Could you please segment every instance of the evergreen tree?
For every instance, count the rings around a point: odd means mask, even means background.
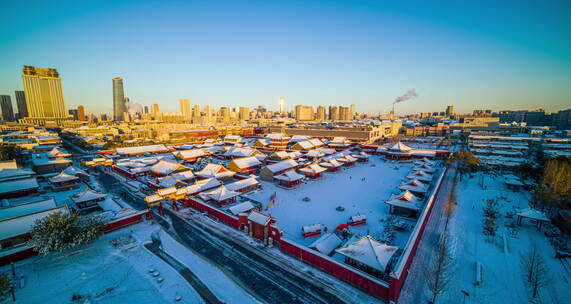
[[[10,293],[12,286],[11,280],[9,278],[7,273],[1,273],[0,276],[0,302],[1,302],[7,299]]]
[[[571,209],[571,181],[571,158],[557,158],[555,159],[551,159],[546,162],[544,167],[543,174],[539,188],[539,195],[544,204],[553,207],[565,209]]]
[[[67,250],[73,249],[92,242],[102,235],[104,225],[98,218],[91,216],[81,216],[73,213],[57,212],[36,221],[31,232],[31,239],[27,242],[41,255],[46,255],[51,252],[57,251],[61,252]]]

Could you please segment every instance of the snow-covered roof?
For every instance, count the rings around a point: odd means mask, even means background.
[[[298,151],[291,151],[293,152],[288,152],[289,157],[292,159],[296,159],[300,157],[301,155],[302,157],[302,153]]]
[[[67,157],[71,155],[71,154],[68,153],[60,150],[58,147],[54,147],[52,150],[47,153],[48,157],[53,157],[51,158],[60,157]]]
[[[260,184],[259,183],[257,179],[253,177],[249,178],[237,181],[226,185],[226,187],[230,190],[234,191],[238,191],[247,187],[248,187]]]
[[[170,174],[175,171],[180,170],[189,169],[189,168],[179,163],[164,160],[160,160],[159,162],[153,165],[150,169],[153,173],[161,175],[166,175]]]
[[[330,144],[345,144],[346,140],[346,137],[334,137],[333,140],[330,141]]]
[[[261,165],[261,162],[255,157],[242,157],[244,158],[240,158],[234,159],[230,162],[233,163],[239,168],[247,168]]]
[[[546,215],[542,212],[538,210],[531,208],[529,208],[516,213],[517,216],[528,218],[540,221],[549,221],[549,220]]]
[[[437,170],[436,169],[429,166],[421,165],[423,166],[417,166],[413,168],[413,171],[423,171],[427,173],[433,173]]]
[[[266,215],[263,214],[255,210],[254,210],[249,214],[248,219],[251,221],[259,224],[265,226],[270,222],[271,218],[270,216]]]
[[[326,171],[327,169],[322,167],[317,164],[310,164],[309,166],[299,169],[299,171],[310,174],[317,174]]]
[[[223,185],[211,191],[199,194],[204,198],[206,198],[220,202],[237,196],[241,194],[240,193],[235,191],[230,190]]]
[[[320,148],[315,149],[319,151],[320,151],[327,155],[335,154],[336,153],[335,149],[331,148],[320,147]]]
[[[170,176],[178,180],[182,181],[186,181],[190,180],[194,178],[194,175],[192,171],[190,170],[174,173]]]
[[[176,152],[176,156],[183,159],[189,159],[207,156],[208,154],[202,149],[193,149],[191,150],[185,150]]]
[[[247,201],[236,205],[229,208],[229,210],[232,214],[237,215],[241,213],[245,213],[255,208],[255,206],[249,201]]]
[[[198,176],[206,178],[220,178],[229,177],[233,176],[236,173],[223,167],[222,165],[218,164],[209,163],[200,171],[195,173],[196,176]]]
[[[296,143],[295,145],[304,150],[309,150],[315,147],[314,146],[309,140],[305,140],[307,141],[301,141]]]
[[[406,176],[407,178],[412,179],[416,179],[420,181],[427,182],[428,182],[432,181],[433,177],[433,175],[431,174],[429,174],[424,171],[416,171],[411,174]]]
[[[20,204],[4,208],[0,208],[0,220],[22,216],[34,213],[41,212],[57,207],[55,200],[52,198],[48,198],[42,200]]]
[[[0,240],[3,240],[28,233],[32,228],[36,220],[39,220],[53,213],[60,212],[67,212],[67,208],[64,206],[60,206],[40,212],[33,213],[28,215],[12,218],[0,220]]]
[[[163,197],[157,194],[152,194],[154,195],[147,196],[144,198],[145,202],[149,203],[153,203],[161,201],[164,199]]]
[[[76,176],[79,175],[90,175],[83,170],[75,168],[77,167],[72,166],[68,166],[67,168],[62,171],[67,174]]]
[[[166,196],[177,192],[177,188],[175,187],[170,187],[168,188],[158,189],[156,193],[161,196]]]
[[[77,180],[78,178],[78,177],[71,175],[67,174],[63,171],[58,174],[58,175],[51,177],[48,178],[48,180],[52,183],[64,182]]]
[[[385,270],[391,258],[395,253],[399,247],[389,245],[376,241],[371,236],[367,236],[358,241],[336,250],[339,253],[354,260],[378,270],[383,271]]]
[[[295,181],[299,180],[304,178],[304,176],[298,173],[294,170],[288,170],[281,174],[274,176],[274,179],[286,181],[288,182]]]
[[[163,152],[168,151],[168,149],[165,145],[161,144],[157,144],[159,145],[148,145],[144,146],[130,147],[116,148],[117,153],[120,154],[134,154],[147,153],[145,152],[152,153]]]
[[[291,159],[287,159],[276,163],[275,164],[267,165],[266,168],[273,173],[278,172],[289,169],[294,168],[298,166],[297,162]]]
[[[281,133],[271,133],[267,135],[266,134],[266,138],[273,139],[290,139],[285,134]]]
[[[328,255],[339,246],[342,242],[342,241],[336,234],[332,233],[328,233],[323,235],[311,244],[308,247],[316,250],[326,255]]]
[[[321,157],[325,155],[324,153],[318,150],[314,149],[310,150],[305,154],[305,156],[313,158],[316,158]]]
[[[318,223],[316,224],[315,224],[304,226],[302,228],[303,233],[309,233],[318,231],[322,229],[323,225]]]
[[[312,138],[314,139],[310,139],[309,142],[315,147],[319,147],[324,145],[324,143],[320,140],[316,138]]]
[[[171,176],[168,176],[160,178],[157,179],[158,183],[159,186],[163,188],[167,188],[175,186],[177,182],[177,180],[175,177]]]
[[[406,145],[401,142],[398,142],[389,148],[390,151],[401,152],[410,152],[412,149]]]
[[[424,193],[428,190],[427,189],[426,185],[421,182],[417,179],[412,179],[407,182],[402,184],[403,185],[398,186],[398,189],[411,191],[419,193]]]
[[[29,177],[35,175],[35,172],[29,169],[20,169],[6,168],[8,169],[4,169],[0,170],[0,181],[16,179],[19,179]]]
[[[209,179],[199,180],[192,185],[179,189],[179,191],[185,191],[186,194],[191,195],[210,189],[221,185],[220,181],[214,178],[207,178]]]
[[[251,148],[233,147],[223,154],[226,156],[233,157],[244,157],[253,156],[260,153],[255,149]]]
[[[78,193],[71,196],[72,200],[76,203],[90,201],[106,197],[108,195],[101,193],[100,193],[90,189],[91,188],[87,188],[82,192]]]
[[[290,158],[290,156],[288,152],[284,151],[277,151],[272,154],[272,157],[276,157],[280,159],[285,159]]]
[[[422,205],[422,201],[411,193],[410,191],[406,190],[405,191],[396,197],[386,201],[387,204],[399,207],[413,210],[418,211],[421,209]]]
[[[16,192],[25,190],[34,189],[38,188],[39,186],[35,177],[31,177],[29,178],[25,178],[21,179],[4,181],[0,182],[0,194]]]

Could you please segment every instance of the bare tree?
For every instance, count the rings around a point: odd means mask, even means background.
[[[449,222],[456,208],[457,204],[457,202],[456,193],[454,189],[450,194],[449,198],[446,203],[444,208],[445,216],[445,230],[447,230]]]
[[[440,239],[437,250],[437,255],[425,273],[425,277],[432,294],[431,303],[436,303],[437,297],[446,291],[452,279],[453,271],[453,262],[449,246],[449,238],[447,234],[443,234]]]
[[[548,285],[550,281],[549,273],[543,257],[540,252],[537,245],[533,244],[529,250],[520,256],[521,261],[521,265],[523,276],[530,287],[532,292],[532,297],[536,299],[539,289]]]

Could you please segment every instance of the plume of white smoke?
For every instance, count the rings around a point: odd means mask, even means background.
[[[413,89],[408,91],[405,94],[396,98],[393,104],[399,103],[413,98],[417,96],[417,94],[415,90]]]
[[[125,104],[125,106],[129,114],[130,113],[132,115],[143,112],[142,110],[143,108],[141,104],[131,101],[127,101]]]

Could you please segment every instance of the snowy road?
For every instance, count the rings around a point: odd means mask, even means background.
[[[167,212],[171,217],[173,227],[185,245],[218,265],[247,287],[252,288],[259,298],[269,303],[344,303],[344,301],[309,282],[301,280],[288,272],[265,260],[254,252],[249,244],[244,244],[240,241],[232,240],[230,238],[222,239],[208,231],[204,231],[207,227],[182,219],[169,210]]]
[[[426,281],[424,271],[429,264],[434,255],[439,238],[444,229],[445,222],[444,213],[444,208],[445,204],[448,199],[453,186],[454,177],[456,173],[456,167],[454,166],[449,168],[443,180],[438,194],[435,199],[435,204],[421,240],[418,246],[417,251],[412,263],[406,280],[399,298],[398,303],[407,304],[416,304],[425,302],[427,295],[425,295]]]

